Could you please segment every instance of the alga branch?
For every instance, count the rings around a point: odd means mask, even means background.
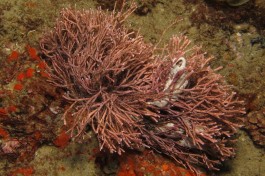
[[[211,58],[207,58],[200,48],[190,46],[190,42],[185,36],[173,37],[162,53],[154,46],[144,42],[143,37],[127,29],[123,23],[135,7],[133,6],[125,12],[114,12],[106,13],[101,10],[83,10],[63,9],[54,29],[43,36],[40,43],[42,51],[49,66],[50,82],[55,86],[60,87],[65,91],[64,98],[71,104],[62,117],[70,127],[71,137],[81,139],[86,131],[86,127],[90,126],[97,136],[100,145],[100,149],[120,153],[125,152],[126,148],[139,149],[146,147],[170,156],[178,163],[194,171],[198,171],[197,166],[202,166],[211,170],[217,170],[222,161],[234,156],[233,138],[239,126],[241,117],[244,113],[243,102],[238,100],[235,95],[225,83],[221,75],[217,74],[208,64]]]

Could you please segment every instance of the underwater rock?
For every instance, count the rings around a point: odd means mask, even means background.
[[[246,125],[245,127],[250,134],[254,143],[256,144],[264,147],[265,145],[265,115],[263,111],[253,111],[248,114],[247,119]]]

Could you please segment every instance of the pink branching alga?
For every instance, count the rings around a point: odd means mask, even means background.
[[[209,65],[210,60],[199,47],[190,45],[190,41],[184,36],[173,36],[167,45],[162,49],[145,42],[140,34],[125,28],[124,21],[134,11],[135,5],[130,8],[119,12],[105,12],[101,10],[86,10],[64,9],[61,14],[53,30],[45,34],[42,38],[40,44],[43,56],[49,66],[50,82],[65,91],[64,98],[71,104],[63,115],[65,123],[71,118],[70,130],[72,137],[82,140],[88,126],[90,126],[98,138],[100,149],[115,153],[122,154],[127,148],[136,149],[149,148],[173,158],[176,162],[198,173],[197,165],[212,170],[218,170],[218,166],[225,160],[235,155],[233,144],[235,135],[244,113],[243,102],[238,100],[231,90],[231,86],[227,85],[221,75],[216,73],[217,69],[212,69]]]

